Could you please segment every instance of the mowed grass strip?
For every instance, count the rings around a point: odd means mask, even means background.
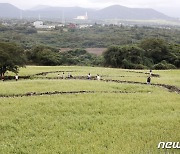
[[[0,105],[0,153],[43,153],[41,154],[56,153],[123,153],[127,154],[134,153],[163,153],[166,151],[157,149],[157,146],[160,141],[171,141],[178,142],[180,138],[180,97],[178,94],[162,91],[159,93],[143,94],[94,94],[76,95],[44,96],[16,98],[1,98]],[[170,149],[169,152],[177,153],[179,151]]]
[[[96,92],[101,91],[105,91],[110,92],[114,91],[133,92],[144,92],[146,93],[151,92],[149,93],[155,92],[159,92],[160,89],[165,90],[162,88],[156,87],[149,85],[142,85],[132,84],[120,83],[106,82],[102,81],[86,80],[42,80],[38,79],[40,80],[26,80],[12,81],[0,82],[0,86],[4,88],[0,89],[0,94],[1,96],[6,95],[6,96],[10,95],[23,94],[31,92],[38,92],[36,93],[45,92],[64,91],[64,92],[79,91],[94,91]]]
[[[148,74],[144,74],[149,72],[149,70],[136,70],[120,69],[114,68],[94,67],[74,66],[28,66],[25,68],[21,68],[19,74],[19,75],[23,76],[32,75],[39,73],[45,72],[62,71],[66,71],[65,74],[66,77],[69,74],[66,72],[70,71],[74,71],[70,73],[74,76],[87,76],[89,72],[91,75],[95,76],[98,74],[101,76],[105,79],[113,79],[131,81],[146,82],[146,81]],[[154,77],[152,79],[152,83],[156,83],[167,84],[176,86],[180,87],[180,80],[179,78],[180,74],[180,70],[178,69],[176,70],[153,70],[153,73],[161,75],[160,76],[160,78]],[[58,77],[58,74],[62,75],[62,73],[60,72],[58,73],[50,73],[42,77]],[[8,73],[8,75],[13,75],[12,73]],[[141,73],[136,73],[138,72],[143,72]]]

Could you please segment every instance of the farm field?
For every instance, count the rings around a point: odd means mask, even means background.
[[[147,85],[146,80],[149,70],[131,70],[107,68],[96,67],[66,66],[28,66],[25,68],[21,68],[19,74],[20,78],[17,82],[13,80],[7,80],[0,83],[0,153],[36,153],[40,154],[59,153],[120,153],[124,154],[151,153],[155,154],[164,153],[180,153],[179,149],[171,149],[165,150],[157,148],[159,142],[166,142],[170,141],[175,142],[179,142],[180,136],[180,95],[179,91],[180,87],[180,70],[154,71],[153,69],[152,85]],[[101,77],[101,81],[97,81],[95,77],[98,73]],[[89,72],[92,76],[91,80],[86,79]],[[21,76],[29,76],[28,80],[21,78]],[[68,73],[72,74],[73,78],[67,78]],[[9,72],[5,75],[15,75]],[[64,71],[63,80],[61,77]],[[175,87],[172,89],[167,86]]]
[[[88,73],[91,73],[91,75],[96,76],[97,74],[101,75],[103,79],[115,79],[129,81],[133,81],[146,82],[146,80],[147,76],[149,75],[144,73],[149,73],[149,70],[137,70],[119,69],[115,68],[111,69],[112,68],[94,67],[74,66],[52,66],[54,67],[48,66],[28,66],[26,67],[21,69],[20,74],[18,75],[24,76],[28,75],[32,75],[44,72],[51,72],[49,73],[48,73],[44,76],[43,74],[41,77],[45,78],[48,77],[57,77],[59,73],[61,76],[63,71],[64,71],[67,77],[68,72],[72,74],[74,76],[87,76]],[[155,83],[167,84],[176,86],[180,87],[180,82],[179,78],[180,74],[180,70],[153,70],[154,75],[155,74],[157,74],[161,77],[154,77],[152,78],[152,82]],[[40,77],[41,76],[39,74],[38,77]],[[13,74],[8,74],[11,75]]]

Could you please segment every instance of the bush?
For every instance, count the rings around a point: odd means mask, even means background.
[[[72,50],[65,52],[64,52],[60,54],[61,56],[62,61],[63,59],[62,64],[65,65],[80,65],[91,66],[98,65],[98,66],[102,64],[103,62],[102,58],[98,56],[88,53],[86,50],[80,49],[75,49],[77,50]]]
[[[134,65],[130,62],[127,60],[125,58],[122,62],[122,68],[129,69],[133,69],[134,67]]]
[[[162,61],[162,62],[155,65],[154,66],[153,68],[156,69],[160,70],[171,69],[176,69],[176,68],[173,64],[169,64],[164,61]]]
[[[153,67],[153,69],[160,70],[168,69],[169,68],[165,65],[167,64],[159,63],[157,65],[156,63]]]
[[[133,66],[135,67],[133,68],[138,69],[147,69],[147,67],[141,64],[137,64]]]
[[[172,64],[168,64],[166,65],[168,69],[176,69],[176,66]]]

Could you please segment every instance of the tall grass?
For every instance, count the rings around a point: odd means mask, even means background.
[[[180,129],[180,110],[179,101],[180,97],[178,94],[161,91],[161,94],[157,93],[149,94],[94,94],[57,96],[53,96],[30,97],[1,99],[0,107],[0,128],[1,132],[0,137],[0,153],[149,153],[158,153],[162,150],[157,149],[157,146],[160,141],[179,141],[180,135],[179,133]]]
[[[174,92],[170,92],[162,88],[149,85],[127,84],[97,81],[81,80],[61,80],[34,79],[30,80],[25,80],[0,82],[0,95],[24,94],[30,92],[76,91],[82,90],[97,91],[93,94],[73,94],[42,96],[37,96],[12,98],[0,98],[0,154],[13,153],[36,153],[40,154],[59,153],[85,153],[134,154],[179,153],[179,149],[173,149],[165,150],[157,148],[159,142],[164,141],[179,142],[180,136],[180,95]],[[90,73],[93,75],[100,74],[103,78],[146,82],[146,74],[133,72],[126,72],[130,70],[106,68],[82,67],[43,67],[29,66],[20,70],[20,75],[30,75],[43,72],[56,71],[73,71],[72,73],[76,75],[86,75]],[[174,70],[170,71],[152,71],[157,74],[160,74],[160,78],[153,78],[151,82],[164,83],[179,86],[179,70]],[[117,91],[138,92],[136,93],[110,93],[113,91]],[[49,73],[47,77],[55,77],[58,73]],[[104,93],[101,91],[108,91],[109,93]],[[144,73],[148,70],[141,70]]]
[[[0,82],[0,86],[4,88],[0,88],[0,95],[7,95],[24,94],[30,92],[38,92],[36,93],[43,92],[47,92],[62,91],[66,92],[71,91],[96,91],[94,92],[103,91],[111,92],[113,91],[132,92],[146,92],[144,93],[153,92],[157,92],[162,88],[158,88],[153,86],[142,85],[128,84],[119,84],[111,82],[96,81],[86,80],[51,80],[41,79],[43,80],[37,79],[39,80],[19,80],[18,82],[14,81]]]

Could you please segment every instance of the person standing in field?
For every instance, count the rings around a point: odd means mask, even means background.
[[[63,71],[62,75],[62,79],[66,78],[65,77],[65,73]]]
[[[91,78],[91,74],[89,73],[87,77],[90,81]]]
[[[100,78],[100,77],[97,73],[97,79],[99,82]]]
[[[151,76],[152,74],[152,70],[150,69],[149,75]]]
[[[60,79],[60,74],[58,74],[58,79]]]
[[[70,78],[70,73],[68,71],[68,76],[66,77]]]
[[[147,84],[150,84],[151,83],[151,79],[150,75],[147,79]]]
[[[19,78],[17,74],[16,74],[15,79],[17,82]]]

